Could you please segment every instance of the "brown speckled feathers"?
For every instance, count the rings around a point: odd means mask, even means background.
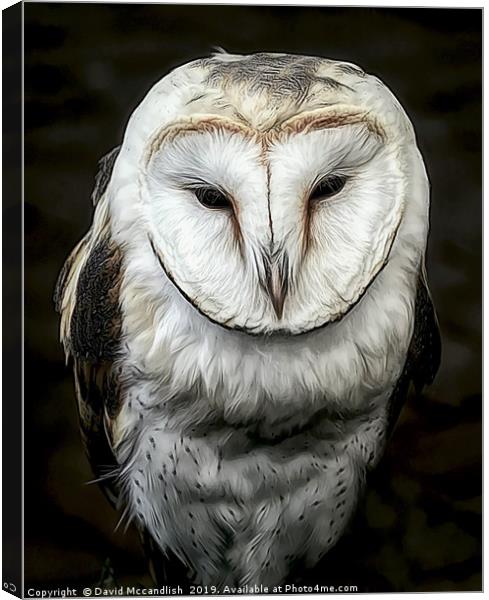
[[[90,242],[94,233],[93,227],[68,258],[60,274],[55,293],[55,301],[58,312],[68,311],[69,337],[65,342],[66,355],[72,360],[81,434],[90,463],[96,477],[101,479],[102,486],[112,503],[116,502],[117,494],[110,476],[117,466],[111,448],[111,421],[118,413],[120,406],[121,388],[118,374],[114,368],[114,362],[118,355],[121,335],[121,321],[119,294],[122,271],[122,255],[120,249],[110,240],[110,228],[106,227],[104,236],[94,244]],[[101,160],[93,197],[95,205],[105,192],[118,148]],[[73,301],[67,305],[63,302],[68,282],[76,265],[82,262]]]

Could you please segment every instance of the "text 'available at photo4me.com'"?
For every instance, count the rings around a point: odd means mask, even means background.
[[[317,594],[340,593],[356,593],[360,591],[356,585],[333,586],[323,585],[303,585],[285,584],[272,586],[256,585],[232,586],[227,585],[220,587],[211,585],[207,586],[195,585],[186,586],[178,585],[171,586],[165,585],[160,587],[150,588],[138,586],[121,586],[110,588],[96,586],[79,589],[73,587],[44,589],[36,588],[30,588],[26,590],[26,598],[54,598],[101,597],[115,596],[120,597],[149,596],[177,596],[200,595],[244,595],[267,594],[297,594],[310,593]]]

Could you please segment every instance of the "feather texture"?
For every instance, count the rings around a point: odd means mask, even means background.
[[[313,57],[261,54],[248,57],[220,54],[184,65],[156,84],[130,119],[122,146],[103,160],[94,193],[95,212],[92,228],[72,253],[61,274],[55,301],[61,314],[61,338],[68,356],[73,358],[82,432],[96,476],[114,475],[103,482],[111,498],[118,501],[138,525],[157,580],[169,581],[165,564],[173,557],[182,565],[177,574],[204,584],[272,584],[284,581],[298,560],[312,567],[340,539],[354,511],[368,470],[376,466],[412,380],[417,389],[431,382],[439,364],[439,332],[423,269],[428,227],[429,185],[411,124],[396,99],[381,82],[354,65]],[[314,187],[326,177],[341,178],[342,185],[323,198],[309,199]],[[204,206],[195,190],[214,189],[229,200],[217,209]]]

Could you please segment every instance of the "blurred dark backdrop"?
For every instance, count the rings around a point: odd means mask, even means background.
[[[95,485],[84,485],[91,477],[79,440],[71,377],[57,339],[58,322],[51,299],[56,276],[68,252],[91,223],[90,192],[98,158],[120,142],[127,119],[151,85],[170,69],[221,46],[231,52],[280,51],[320,55],[354,62],[380,77],[392,88],[413,119],[432,183],[432,226],[428,254],[429,279],[443,335],[443,361],[435,384],[419,399],[411,398],[404,409],[383,462],[375,475],[351,534],[311,576],[316,581],[358,584],[360,591],[480,590],[481,584],[481,10],[270,7],[71,4],[27,3],[25,7],[25,464],[25,552],[26,586],[96,584],[103,563],[109,556],[119,583],[149,582],[134,532],[113,532],[117,518]]]

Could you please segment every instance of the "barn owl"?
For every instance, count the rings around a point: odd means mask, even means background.
[[[418,390],[432,381],[439,365],[440,345],[437,322],[426,281],[424,260],[429,224],[429,183],[411,122],[391,91],[378,79],[353,64],[316,57],[267,53],[244,56],[221,53],[180,66],[155,84],[129,119],[122,144],[101,161],[93,195],[95,206],[92,227],[69,256],[60,276],[55,297],[61,317],[61,342],[72,361],[82,434],[94,472],[111,500],[138,526],[158,581],[170,580],[164,565],[176,560],[190,581],[208,585],[272,585],[284,582],[297,562],[311,568],[338,542],[353,514],[367,473],[378,461],[411,381]]]

